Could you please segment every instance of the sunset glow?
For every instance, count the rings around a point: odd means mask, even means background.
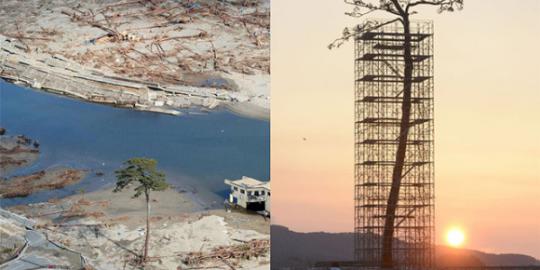
[[[462,11],[449,14],[439,14],[431,8],[416,19],[434,19],[436,35],[434,39],[435,63],[435,192],[437,244],[448,245],[446,238],[450,225],[462,224],[465,237],[463,245],[470,249],[490,250],[498,252],[522,253],[540,258],[540,247],[538,243],[540,220],[537,214],[540,204],[538,158],[540,154],[540,125],[535,125],[540,111],[540,98],[538,68],[540,53],[536,47],[540,39],[540,20],[536,19],[540,6],[540,0],[523,0],[517,5],[509,5],[508,1],[494,0],[489,2],[489,7],[482,1],[466,1],[466,6]],[[272,223],[300,232],[351,232],[354,228],[354,65],[352,40],[335,50],[327,50],[326,45],[338,37],[345,26],[352,26],[361,22],[342,14],[350,10],[350,5],[332,0],[311,1],[303,0],[294,1],[272,0],[272,31],[271,68],[272,78],[271,145]],[[497,63],[503,61],[514,68],[501,68]],[[308,8],[310,12],[303,12],[300,20],[298,11]],[[332,20],[320,20],[329,16]],[[496,206],[493,202],[504,201]]]
[[[465,240],[465,235],[463,231],[461,229],[457,228],[453,228],[448,231],[446,236],[446,240],[449,245],[453,247],[458,247],[462,246]]]

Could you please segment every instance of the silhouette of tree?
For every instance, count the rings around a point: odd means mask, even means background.
[[[395,158],[395,163],[392,174],[392,183],[390,192],[387,203],[385,224],[383,234],[383,245],[381,266],[384,268],[391,268],[394,266],[392,252],[395,222],[395,214],[398,202],[404,164],[406,156],[407,141],[410,124],[412,77],[414,67],[411,52],[411,43],[410,20],[411,16],[418,13],[415,9],[421,6],[430,6],[437,7],[439,12],[451,12],[462,9],[464,0],[429,0],[424,1],[420,0],[381,0],[377,1],[361,0],[344,0],[345,3],[351,5],[353,8],[351,12],[347,12],[346,15],[356,18],[365,18],[366,15],[376,12],[382,12],[391,15],[391,18],[382,22],[367,21],[353,28],[345,28],[341,36],[328,45],[329,49],[339,47],[350,38],[363,33],[372,31],[387,25],[398,22],[402,23],[404,36],[403,47],[404,68],[402,80],[403,86],[403,100],[401,106],[400,134],[398,138],[398,146]]]

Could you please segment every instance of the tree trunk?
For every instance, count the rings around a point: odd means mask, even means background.
[[[386,212],[386,216],[383,235],[382,268],[394,268],[393,257],[393,247],[395,215],[398,202],[404,164],[406,157],[407,142],[410,124],[411,100],[412,82],[413,64],[411,54],[411,45],[410,24],[408,15],[403,15],[404,37],[404,52],[403,56],[405,65],[404,69],[403,88],[402,115],[400,126],[399,140],[396,155],[394,168],[393,168],[391,188],[387,203]]]
[[[150,236],[150,198],[148,190],[146,193],[145,191],[146,205],[147,203],[146,216],[146,233],[144,247],[143,258],[143,262],[146,262],[147,260],[148,252],[148,248]]]

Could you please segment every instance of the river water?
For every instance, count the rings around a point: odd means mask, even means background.
[[[263,180],[269,180],[270,168],[270,125],[268,121],[250,119],[238,116],[226,111],[217,111],[206,113],[187,111],[181,116],[175,116],[131,110],[84,102],[7,83],[0,80],[0,126],[6,128],[10,135],[24,135],[40,142],[41,155],[37,162],[28,167],[15,171],[12,175],[18,175],[55,167],[70,167],[88,170],[88,176],[79,183],[60,190],[39,192],[24,198],[6,199],[0,200],[0,206],[33,203],[73,194],[82,189],[87,192],[106,187],[113,186],[115,182],[114,171],[120,167],[123,161],[133,157],[149,157],[157,160],[159,169],[166,173],[168,182],[180,189],[195,192],[197,198],[207,206],[217,207],[224,199],[227,188],[223,182],[225,178],[236,179],[244,175]],[[104,176],[99,176],[96,172],[103,172]]]

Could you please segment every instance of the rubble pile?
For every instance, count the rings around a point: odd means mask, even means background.
[[[7,0],[0,9],[0,59],[1,77],[13,81],[19,81],[36,88],[50,90],[90,101],[149,110],[153,107],[163,107],[182,108],[196,106],[215,108],[221,103],[249,102],[269,109],[270,35],[270,8],[268,0],[246,1],[213,1],[209,0],[189,1],[125,1],[114,3],[105,0],[88,2],[70,1],[59,4],[53,1],[24,1]],[[65,81],[61,83],[50,83],[50,79]],[[79,90],[81,84],[87,90]]]
[[[198,252],[191,252],[183,259],[183,263],[187,265],[202,265],[211,262],[220,261],[224,262],[228,265],[236,266],[240,260],[249,260],[253,258],[265,257],[269,251],[270,241],[265,239],[254,239],[239,245],[224,246],[216,247],[210,253]]]

